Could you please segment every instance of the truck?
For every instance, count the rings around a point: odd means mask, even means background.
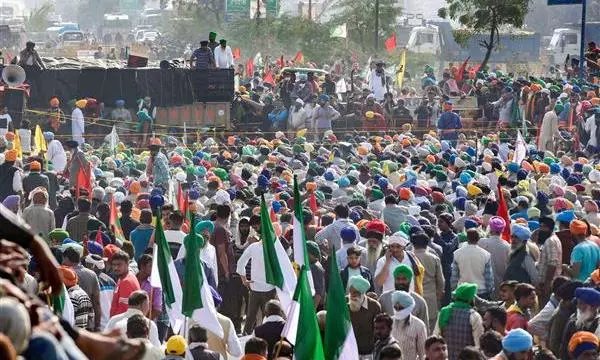
[[[581,24],[568,24],[564,27],[554,29],[549,45],[545,48],[545,53],[548,59],[548,63],[551,65],[563,64],[567,56],[574,58],[579,59],[580,46],[581,42]],[[600,22],[586,22],[585,44],[591,41],[600,42]]]
[[[480,61],[484,58],[486,50],[479,42],[489,39],[489,34],[483,33],[473,34],[463,47],[454,40],[452,24],[447,21],[427,21],[424,26],[419,26],[412,28],[406,48],[411,52],[437,55],[442,62],[462,62],[470,56],[473,61]],[[494,63],[524,63],[535,62],[539,60],[541,39],[540,34],[521,30],[501,31],[500,38],[500,46],[493,50],[490,61]]]

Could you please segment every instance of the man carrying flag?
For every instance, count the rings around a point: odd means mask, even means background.
[[[259,309],[264,313],[266,303],[278,295],[282,304],[282,309],[287,309],[290,303],[291,291],[295,285],[296,279],[292,265],[274,231],[269,216],[265,201],[263,196],[261,206],[261,212],[260,241],[250,244],[244,251],[238,261],[236,271],[241,277],[242,281],[250,290],[246,321],[243,334],[251,334],[254,328],[256,320],[256,315]],[[251,260],[251,281],[247,280],[245,267]]]

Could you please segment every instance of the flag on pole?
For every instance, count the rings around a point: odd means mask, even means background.
[[[111,196],[110,207],[110,213],[109,222],[112,227],[113,232],[116,238],[122,241],[126,240],[121,226],[115,199],[114,196]]]
[[[345,291],[339,270],[337,266],[336,254],[334,249],[332,249],[329,262],[329,269],[330,273],[328,289],[327,308],[327,315],[325,329],[324,348],[327,360],[341,360],[353,358],[354,354],[358,354],[357,344],[352,325],[348,308],[346,305]]]
[[[21,140],[18,131],[15,131],[15,136],[14,140],[13,147],[17,152],[17,157],[18,159],[22,159],[23,154]]]
[[[254,73],[254,65],[252,57],[251,59],[250,57],[246,63],[246,76],[250,78],[252,78]]]
[[[276,287],[277,293],[283,309],[288,309],[291,303],[291,297],[296,286],[296,275],[290,260],[281,243],[275,234],[269,215],[264,197],[264,194],[261,198],[261,208],[260,212],[261,226],[261,232],[265,271],[265,277],[267,283]]]
[[[43,135],[43,133],[39,124],[35,126],[34,139],[34,145],[38,154],[45,153],[47,152],[47,146],[46,141]]]
[[[241,52],[240,48],[234,48],[232,52],[233,58],[234,60],[238,60],[241,59]]]
[[[396,81],[398,88],[402,88],[403,81],[405,72],[406,60],[406,54],[407,50],[403,49],[400,56],[400,61],[396,71]]]
[[[187,203],[182,186],[180,182],[178,182],[177,199],[177,206],[179,211],[185,216],[187,216]]]
[[[395,31],[387,40],[386,38],[384,45],[387,52],[391,52],[396,48],[397,44],[396,32],[395,34]]]
[[[274,86],[275,84],[272,74],[270,70],[266,72],[263,78],[263,82],[266,83],[268,83]]]
[[[516,144],[515,142],[514,162],[520,165],[527,155],[527,146],[525,141],[520,131],[521,130],[518,130],[517,135]]]
[[[510,242],[511,232],[511,221],[509,215],[507,204],[502,191],[500,184],[497,185],[498,199],[498,205],[497,216],[501,217],[505,222],[505,227],[500,237],[506,241]]]
[[[304,228],[302,204],[296,175],[294,175],[294,180],[293,197],[294,201],[293,224],[293,238],[294,260],[295,264],[300,268],[304,265],[309,266],[308,254],[306,244],[307,241],[305,235]],[[310,284],[311,292],[314,296],[314,283],[310,269],[308,267],[308,279]]]
[[[325,359],[319,327],[317,322],[313,299],[308,280],[307,269],[307,265],[303,265],[301,269],[291,306],[288,312],[287,321],[282,334],[294,347],[294,358],[297,360],[318,360]],[[349,359],[356,358],[356,352]],[[301,335],[297,336],[300,329]],[[344,303],[343,307],[348,308]],[[336,309],[337,313],[341,309]]]
[[[116,128],[116,124],[115,126],[114,123],[111,131],[108,136],[108,137],[110,148],[114,155],[115,152],[116,154],[116,149],[118,142],[119,144],[119,139]]]
[[[59,315],[70,324],[74,326],[75,318],[74,307],[70,298],[68,295],[66,287],[64,285],[59,295],[54,295],[52,298],[54,312]]]
[[[186,253],[184,264],[183,289],[183,296],[182,311],[184,315],[192,319],[203,327],[210,331],[218,337],[223,338],[224,332],[217,318],[217,314],[208,282],[204,273],[202,264],[200,260],[200,235],[196,234],[193,230],[196,224],[195,217],[189,214],[192,231],[184,238],[184,245]]]
[[[331,37],[344,38],[348,37],[347,36],[347,24],[345,23],[336,27],[332,30]]]
[[[85,189],[88,193],[88,196],[91,196],[92,192],[91,175],[91,169],[89,163],[87,167],[87,172],[83,165],[79,167],[77,174],[76,181],[76,197],[79,198],[81,188]]]
[[[461,66],[458,70],[456,76],[455,74],[455,79],[456,81],[460,81],[463,79],[463,75],[465,71],[468,64],[469,59],[470,61],[470,57],[471,56],[467,57]]]
[[[296,63],[304,63],[304,57],[302,52],[300,51],[298,51],[295,56],[294,61]]]
[[[258,68],[262,68],[264,65],[262,54],[259,52],[254,56],[253,61],[254,66]]]
[[[182,308],[182,302],[183,292],[166,237],[165,236],[160,217],[156,217],[156,227],[154,233],[154,238],[155,244],[153,250],[153,260],[151,278],[151,285],[162,289],[163,297],[170,323],[175,334],[178,334],[183,323]]]
[[[284,58],[283,54],[277,61],[277,65],[281,68],[283,68],[285,65]]]

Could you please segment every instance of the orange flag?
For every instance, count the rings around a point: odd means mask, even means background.
[[[264,75],[263,80],[264,83],[268,83],[274,86],[275,84],[273,77],[271,73],[271,71],[269,71]]]
[[[116,238],[121,240],[124,241],[125,239],[121,226],[120,221],[118,216],[118,212],[114,196],[111,196],[110,209],[110,215],[109,222],[112,227],[114,233]]]
[[[234,60],[239,60],[241,57],[241,52],[240,48],[234,48],[232,52],[232,53]]]
[[[391,52],[396,48],[397,39],[396,38],[396,33],[394,32],[389,38],[385,40],[385,47],[386,51]]]
[[[301,51],[298,51],[294,59],[295,62],[298,63],[303,63],[304,61],[304,57]]]
[[[92,192],[91,175],[91,170],[88,164],[87,172],[82,165],[79,169],[76,178],[76,197],[79,198],[80,194],[80,189],[82,188],[88,190],[88,196],[91,196]]]

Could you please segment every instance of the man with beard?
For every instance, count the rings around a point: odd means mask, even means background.
[[[533,337],[525,330],[521,329],[514,329],[507,334],[502,341],[502,345],[503,351],[491,359],[494,360],[527,360],[532,358]]]
[[[453,298],[453,302],[441,309],[438,318],[434,334],[440,335],[446,339],[448,346],[449,358],[456,359],[460,351],[467,346],[472,346],[479,347],[479,340],[484,331],[481,315],[474,309],[472,304],[477,291],[477,284],[463,283],[452,293]]]
[[[507,313],[505,309],[501,307],[497,306],[498,307],[491,307],[486,310],[483,316],[483,326],[486,331],[492,330],[504,336],[506,332]]]
[[[541,249],[540,257],[537,264],[540,281],[538,286],[538,290],[541,304],[546,302],[550,295],[549,291],[554,279],[560,275],[561,269],[562,249],[560,241],[554,233],[555,222],[552,218],[546,217],[539,218],[540,227],[537,232],[538,234],[538,243]]]
[[[571,254],[570,265],[563,265],[563,270],[566,274],[579,281],[586,281],[593,271],[597,269],[600,264],[600,247],[586,238],[590,235],[589,224],[580,220],[576,220],[571,222],[569,226],[575,245]]]
[[[381,220],[372,220],[367,223],[365,227],[365,235],[366,241],[360,242],[360,246],[366,247],[365,257],[361,259],[362,265],[368,268],[371,274],[375,274],[377,262],[384,254],[383,238],[386,231],[386,226]]]
[[[413,270],[408,266],[403,264],[397,267],[396,268],[393,273],[394,277],[394,290],[384,292],[379,298],[379,302],[381,305],[383,313],[384,312],[391,316],[394,316],[394,305],[392,300],[393,294],[397,291],[404,291],[410,294],[414,303],[412,307],[413,309],[412,314],[421,320],[426,326],[428,332],[429,322],[428,306],[424,299],[420,295],[409,289],[413,276]]]
[[[375,341],[373,355],[373,360],[381,360],[380,354],[381,350],[387,346],[397,344],[395,345],[399,345],[397,340],[391,336],[392,326],[394,322],[390,315],[382,313],[377,315],[374,320],[374,331]]]
[[[376,287],[382,287],[384,291],[394,290],[394,272],[397,267],[403,264],[411,268],[414,276],[411,280],[410,285],[410,290],[422,294],[422,278],[424,270],[423,267],[414,255],[406,251],[405,248],[409,243],[407,237],[404,233],[398,232],[388,238],[388,249],[385,256],[381,258],[377,261],[377,265],[375,273],[375,279]]]
[[[575,281],[569,280],[557,289],[556,294],[559,301],[558,307],[551,317],[548,329],[548,337],[547,344],[549,348],[554,354],[559,355],[561,350],[561,342],[564,329],[570,318],[576,311],[576,305],[574,301],[574,293],[577,288],[583,286],[583,283]]]
[[[514,280],[520,283],[538,284],[539,280],[539,275],[535,266],[535,262],[527,247],[527,242],[531,236],[531,232],[528,227],[518,224],[513,224],[511,231],[511,247],[512,251],[510,256],[508,265],[505,273],[504,280]]]
[[[392,335],[398,342],[402,350],[402,356],[406,359],[414,359],[425,360],[425,343],[427,335],[426,324],[412,314],[415,304],[414,300],[410,294],[404,291],[394,291],[392,295],[392,301],[394,312],[393,317],[394,321],[392,329]]]
[[[568,345],[569,353],[572,359],[579,360],[597,360],[599,357],[599,348],[600,344],[597,336],[590,332],[582,331],[574,334],[571,338]]]
[[[569,359],[568,343],[572,336],[579,331],[588,331],[594,333],[597,331],[599,323],[599,317],[598,310],[600,307],[600,291],[592,288],[581,287],[575,290],[575,299],[577,299],[577,312],[571,316],[564,330],[561,343],[560,359]]]
[[[373,351],[373,325],[375,317],[381,312],[381,306],[377,301],[367,296],[366,293],[370,286],[369,282],[361,276],[352,276],[348,282],[348,302],[350,313],[350,317],[358,347],[359,355],[371,355]]]

